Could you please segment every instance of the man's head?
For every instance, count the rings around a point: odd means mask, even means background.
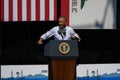
[[[64,27],[66,26],[66,18],[63,16],[62,16],[58,18],[59,26],[63,28]]]

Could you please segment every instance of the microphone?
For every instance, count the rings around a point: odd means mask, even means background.
[[[64,36],[66,36],[66,30],[63,32]]]
[[[61,30],[58,30],[58,34],[60,34],[63,40],[63,36]]]
[[[59,31],[58,29],[58,34],[60,34],[62,38],[63,39],[66,35],[66,29],[60,29]]]

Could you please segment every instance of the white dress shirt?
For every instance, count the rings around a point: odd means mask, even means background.
[[[74,29],[72,28],[68,26],[67,26],[63,29],[65,29],[65,34],[61,33],[62,34],[59,33],[60,27],[58,26],[53,27],[51,30],[50,30],[45,33],[40,37],[44,40],[45,40],[53,36],[54,36],[54,39],[57,40],[71,40],[71,36],[73,35],[76,36],[80,41],[80,38],[78,34],[74,32],[76,31],[72,30]]]

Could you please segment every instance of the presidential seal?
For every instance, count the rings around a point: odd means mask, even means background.
[[[67,43],[65,42],[63,42],[59,44],[59,52],[64,55],[68,54],[70,50],[70,45]]]

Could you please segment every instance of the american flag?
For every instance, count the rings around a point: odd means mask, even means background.
[[[57,0],[0,0],[0,11],[1,15],[0,13],[1,18],[0,21],[5,21],[3,22],[12,21],[52,21],[57,20]]]
[[[4,22],[17,21],[56,21],[57,19],[57,17],[61,16],[65,16],[67,19],[67,23],[69,26],[69,8],[70,0],[0,0],[0,22]],[[59,9],[58,7],[59,5]]]

